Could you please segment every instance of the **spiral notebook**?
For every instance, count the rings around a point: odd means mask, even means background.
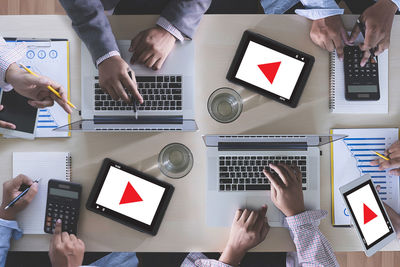
[[[378,101],[347,101],[345,98],[345,91],[344,68],[343,63],[337,56],[336,52],[330,53],[330,95],[329,106],[330,112],[335,113],[381,114],[388,113],[388,50],[387,50],[378,56],[378,70],[379,76],[380,98]]]
[[[48,181],[51,179],[56,179],[70,181],[71,179],[71,155],[67,152],[13,152],[13,178],[20,174],[24,174],[33,180],[40,178],[38,193],[26,209],[18,214],[18,224],[25,234],[44,234],[44,227],[45,213],[47,198]]]

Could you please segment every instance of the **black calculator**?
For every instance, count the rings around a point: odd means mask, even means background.
[[[77,226],[79,215],[81,194],[82,188],[80,184],[53,179],[50,179],[48,183],[48,188],[46,210],[44,226],[44,232],[52,234],[54,230],[57,219],[62,219],[62,231],[71,234],[77,234]]]
[[[380,98],[379,82],[378,71],[378,62],[373,62],[372,63],[370,59],[363,68],[359,65],[363,56],[363,51],[357,46],[345,46],[344,51],[344,61],[345,87],[345,99],[350,101],[359,100],[379,100]]]

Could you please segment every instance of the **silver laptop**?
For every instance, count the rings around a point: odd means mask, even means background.
[[[194,108],[194,42],[186,41],[182,43],[177,43],[160,70],[155,71],[144,66],[136,64],[129,66],[134,70],[139,91],[145,103],[138,105],[138,117],[136,117],[132,106],[121,100],[115,102],[108,94],[103,92],[99,85],[98,72],[94,65],[89,52],[83,43],[81,49],[81,64],[82,108],[81,112],[82,120],[56,129],[58,130],[105,131],[117,132],[132,131],[196,131],[198,127],[195,121]],[[132,55],[128,50],[130,46],[131,40],[117,40],[122,58],[129,63]]]
[[[268,163],[281,163],[298,166],[301,170],[305,205],[307,209],[320,209],[320,151],[319,146],[346,137],[342,135],[329,135],[325,136],[311,135],[228,135],[209,135],[202,137],[207,147],[207,216],[207,225],[218,227],[231,225],[235,212],[239,208],[259,209],[264,204],[268,205],[267,217],[271,226],[278,227],[284,226],[284,216],[273,204],[270,199],[270,183],[263,173],[264,168],[268,169]]]

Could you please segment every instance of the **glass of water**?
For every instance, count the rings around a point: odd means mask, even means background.
[[[168,177],[173,178],[181,178],[187,175],[191,170],[193,166],[193,156],[190,150],[185,145],[178,143],[171,143],[163,148],[160,153],[158,159],[158,165],[161,172]]]
[[[224,87],[216,90],[211,94],[208,100],[208,105],[207,103],[208,110],[212,118],[219,122],[223,123],[227,123],[235,121],[240,115],[242,111],[243,105],[242,100],[239,94],[234,90],[230,88]]]

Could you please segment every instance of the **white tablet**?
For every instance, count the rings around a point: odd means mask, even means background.
[[[19,138],[30,139],[34,139],[35,136],[37,119],[38,109],[33,107],[28,104],[28,100],[26,97],[19,95],[16,91],[12,90],[8,92],[3,92],[3,90],[0,90],[0,103],[5,107],[0,112],[0,120],[12,123],[17,126],[15,130],[2,128],[0,126],[0,134]]]
[[[371,256],[396,238],[396,234],[390,221],[382,202],[379,197],[374,185],[369,174],[361,176],[361,177],[339,188],[347,208],[350,212],[350,216],[352,221],[355,226],[357,234],[362,242],[365,253],[367,256]]]

